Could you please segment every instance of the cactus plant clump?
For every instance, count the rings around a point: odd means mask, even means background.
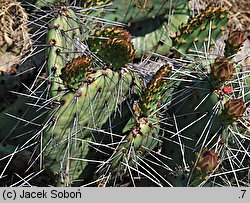
[[[32,32],[33,49],[42,53],[42,57],[35,53],[30,56],[35,59],[43,58],[32,84],[24,84],[26,91],[18,92],[19,97],[17,101],[1,112],[0,117],[6,124],[0,123],[0,161],[7,167],[0,167],[6,179],[16,173],[23,175],[35,172],[50,178],[46,185],[61,186],[217,186],[231,185],[236,186],[246,186],[249,181],[249,82],[249,74],[234,57],[240,50],[244,41],[243,34],[239,31],[231,31],[226,35],[226,25],[228,21],[228,9],[220,6],[209,7],[190,18],[191,11],[186,0],[169,1],[161,0],[139,1],[115,0],[91,1],[51,0],[43,1],[37,0],[35,6],[25,5],[31,17],[30,24]],[[17,56],[22,59],[30,47],[28,43],[14,44],[3,33],[3,39],[13,44],[5,52],[15,48]],[[160,66],[151,76],[146,78],[141,69],[147,63],[154,63]],[[23,13],[24,19],[20,21],[24,30],[23,34],[27,36],[26,17]],[[18,11],[22,11],[20,4],[14,2]],[[3,92],[3,98],[8,89],[2,86]],[[136,57],[142,60],[138,66]],[[7,3],[1,9],[9,8]],[[162,59],[159,65],[156,57]],[[222,39],[223,45],[217,43]]]
[[[172,123],[174,123],[174,129],[169,130],[164,149],[166,155],[171,155],[172,161],[167,160],[166,163],[171,167],[181,166],[183,173],[188,171],[188,180],[183,182],[187,186],[198,186],[205,185],[209,186],[218,180],[220,185],[219,178],[215,180],[211,179],[215,172],[223,174],[222,170],[230,171],[238,168],[240,172],[233,175],[238,185],[240,179],[244,180],[241,174],[247,174],[248,163],[247,158],[242,158],[249,155],[248,148],[249,142],[247,138],[249,135],[249,131],[246,127],[242,128],[240,123],[247,121],[247,104],[248,100],[246,91],[249,85],[249,73],[240,72],[241,66],[233,60],[233,56],[238,52],[243,43],[242,34],[235,32],[231,32],[225,42],[224,50],[215,57],[203,46],[196,46],[196,55],[186,55],[189,51],[180,45],[185,58],[191,57],[193,62],[187,61],[178,65],[178,74],[177,78],[181,81],[174,92],[174,96],[169,107],[169,114],[172,115]],[[207,154],[218,163],[216,167],[211,162],[213,170],[206,171],[201,165],[201,161]],[[232,161],[229,154],[227,154],[226,150],[237,150],[237,156],[233,153],[238,160],[242,159],[241,166],[231,165]],[[219,13],[221,14],[212,16],[224,21],[226,15]],[[198,19],[190,22],[198,22],[195,24],[200,30],[200,25]],[[190,25],[187,30],[192,27],[192,31],[196,29]],[[211,32],[217,29],[210,28]],[[183,25],[180,33],[183,33]],[[189,31],[184,34],[188,36]],[[176,171],[180,174],[180,169]],[[212,37],[213,40],[218,37]],[[242,153],[238,152],[242,150]],[[220,162],[220,167],[218,168]]]

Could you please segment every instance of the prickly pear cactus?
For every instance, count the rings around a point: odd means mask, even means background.
[[[86,81],[74,92],[69,92],[62,96],[60,105],[55,108],[52,114],[51,120],[45,132],[44,139],[44,161],[46,166],[55,173],[62,175],[64,184],[68,184],[79,177],[88,163],[82,160],[86,155],[91,147],[91,142],[96,142],[91,132],[100,130],[102,126],[109,118],[113,112],[126,97],[133,85],[136,87],[136,76],[126,69],[122,69],[122,73],[108,69],[100,69],[93,73],[86,74]]]
[[[183,182],[188,186],[207,186],[211,185],[211,178],[217,170],[218,174],[220,170],[219,164],[227,170],[233,167],[243,168],[241,172],[234,175],[240,179],[243,173],[247,173],[248,160],[242,157],[249,156],[247,148],[249,142],[246,137],[249,131],[241,128],[241,123],[247,121],[247,98],[244,92],[246,87],[249,85],[245,78],[249,81],[249,74],[240,72],[241,67],[230,57],[236,53],[244,40],[240,38],[238,42],[234,39],[235,45],[231,45],[232,33],[229,37],[225,40],[224,57],[212,58],[207,51],[208,60],[201,60],[195,63],[183,64],[178,68],[180,74],[177,78],[181,81],[175,91],[168,111],[174,125],[173,129],[169,129],[168,142],[164,145],[165,154],[169,155],[172,159],[165,162],[172,168],[181,165],[181,171],[188,171],[188,180]],[[227,149],[239,149],[243,151],[234,156],[239,160],[242,160],[242,167],[232,165]],[[203,162],[212,159],[210,165],[214,170],[207,169]],[[236,79],[241,82],[235,83]],[[239,138],[238,133],[242,135]]]
[[[228,21],[228,9],[223,7],[209,7],[193,18],[190,18],[186,24],[182,24],[180,28],[176,33],[176,37],[174,38],[173,45],[173,49],[177,52],[179,56],[188,58],[192,54],[197,56],[201,53],[208,52],[213,44],[215,43],[218,38],[225,34],[225,27]],[[188,56],[185,55],[188,54]],[[194,57],[197,58],[199,57]]]
[[[228,184],[240,186],[249,182],[248,174],[249,168],[249,75],[234,58],[242,45],[243,39],[242,33],[236,32],[229,33],[222,48],[218,48],[219,53],[211,52],[211,46],[215,49],[220,45],[213,45],[224,33],[226,24],[228,20],[227,9],[220,7],[207,8],[185,24],[190,13],[186,0],[170,1],[157,0],[143,1],[111,0],[95,1],[51,0],[43,1],[37,0],[35,8],[26,11],[31,12],[31,17],[37,16],[33,25],[41,25],[33,36],[39,52],[47,51],[33,83],[26,86],[27,91],[19,92],[20,98],[14,103],[0,113],[0,119],[5,121],[0,123],[0,161],[5,164],[13,154],[14,159],[7,173],[34,170],[35,163],[40,161],[43,170],[52,180],[51,186],[84,186],[88,185],[111,186],[217,186]],[[156,56],[161,58],[164,65],[152,77],[148,84],[144,84],[135,72],[140,72],[139,68],[149,62],[158,63]],[[135,62],[134,57],[138,57],[142,60],[139,65],[130,63]],[[9,84],[1,85],[4,89],[4,95]],[[145,62],[140,57],[144,55],[148,57]],[[42,34],[46,34],[46,47],[44,40]],[[20,165],[15,171],[15,163]],[[168,58],[159,54],[168,54]],[[174,49],[174,55],[169,54]],[[140,76],[144,74],[142,70]]]
[[[152,79],[148,85],[146,92],[142,96],[141,102],[138,104],[134,104],[135,117],[130,119],[127,124],[122,131],[124,135],[117,146],[114,152],[111,156],[106,162],[107,164],[100,165],[99,179],[105,180],[105,184],[113,185],[120,184],[131,175],[131,181],[134,182],[132,173],[136,173],[136,167],[139,167],[142,159],[153,150],[156,146],[160,144],[160,134],[159,115],[160,113],[158,108],[161,106],[161,99],[160,93],[166,91],[169,82],[163,78],[170,75],[171,69],[170,65],[165,65],[160,68],[156,74]]]

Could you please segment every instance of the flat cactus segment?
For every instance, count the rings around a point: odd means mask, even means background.
[[[119,144],[114,153],[109,160],[110,165],[110,169],[113,174],[117,174],[121,177],[127,174],[130,167],[135,167],[136,163],[140,162],[140,158],[145,157],[159,142],[158,134],[159,132],[159,119],[155,116],[153,117],[143,117],[133,120],[134,125],[129,131],[125,132],[126,136],[124,137],[124,141],[120,144]]]
[[[132,89],[138,92],[140,86],[139,79],[131,72],[124,69],[120,72],[109,69],[98,69],[94,73],[90,73],[86,76],[88,82],[84,83],[74,92],[71,91],[62,96],[61,101],[61,105],[55,108],[55,112],[51,114],[52,118],[51,119],[50,126],[46,129],[43,140],[45,164],[49,169],[63,177],[63,184],[66,185],[77,179],[89,163],[83,160],[91,147],[90,142],[95,142],[93,135],[93,133],[98,132],[102,126],[109,118],[123,100],[130,94]],[[130,89],[133,85],[135,88]],[[68,176],[69,182],[67,179]]]
[[[87,82],[86,77],[86,76],[88,72],[92,67],[93,62],[91,57],[87,56],[85,57],[79,57],[72,59],[72,61],[67,64],[66,65],[61,71],[62,72],[61,76],[60,76],[66,86],[71,89],[74,90],[79,89],[77,88],[85,82]]]
[[[184,55],[190,53],[196,53],[197,51],[201,52],[205,52],[204,43],[206,46],[205,48],[210,48],[213,43],[224,33],[225,27],[228,21],[228,12],[227,8],[221,7],[208,7],[207,9],[194,17],[189,19],[187,23],[180,26],[180,29],[176,32],[176,36],[173,40],[173,47],[179,54]]]
[[[66,8],[66,10],[62,10],[58,15],[58,16],[50,25],[50,29],[47,36],[47,42],[49,46],[48,50],[47,69],[47,74],[49,75],[51,82],[51,92],[50,90],[52,96],[56,96],[58,88],[62,88],[60,84],[63,84],[62,80],[59,76],[62,74],[61,71],[65,66],[68,60],[73,58],[78,55],[75,51],[76,47],[73,40],[75,39],[75,37],[80,35],[79,24],[77,23],[77,19],[74,12],[71,10]],[[63,9],[65,8],[60,8]]]
[[[108,170],[111,174],[113,180],[117,176],[121,178],[125,176],[131,169],[129,168],[134,168],[144,157],[160,143],[160,131],[159,112],[157,111],[161,104],[162,98],[160,94],[164,95],[166,89],[168,89],[167,85],[168,83],[163,78],[169,76],[171,72],[171,67],[168,65],[163,65],[157,72],[148,85],[146,91],[142,94],[142,98],[139,104],[134,105],[135,116],[129,120],[127,124],[124,128],[122,132],[124,136],[109,159],[107,160],[108,166],[107,165]],[[105,167],[101,169],[101,173],[105,173],[106,168]]]
[[[87,41],[90,51],[94,52],[101,59],[107,64],[110,65],[115,68],[120,68],[122,67],[129,62],[131,62],[134,58],[134,49],[133,44],[132,44],[130,35],[125,29],[113,26],[114,27],[108,27],[100,29],[101,30],[98,29],[91,35]]]
[[[143,21],[134,22],[127,28],[133,37],[132,39],[136,52],[136,57],[138,58],[145,54],[158,53],[156,54],[166,55],[170,53],[170,49],[172,45],[172,40],[171,38],[177,30],[182,23],[186,23],[190,15],[190,10],[187,4],[183,4],[171,10],[171,14],[167,13],[164,15],[158,16],[154,18],[147,19]],[[147,26],[143,25],[147,24]]]
[[[174,8],[179,5],[187,3],[187,2],[188,1],[184,0],[171,1],[167,0],[118,0],[112,0],[110,8],[114,9],[114,12],[106,12],[103,17],[104,18],[108,20],[120,22],[125,23],[132,23],[137,21],[141,21],[146,19],[153,18],[166,13],[166,11],[174,7]]]
[[[161,105],[162,104],[163,104],[167,101],[163,101],[165,96],[164,93],[168,88],[169,80],[167,80],[163,77],[168,77],[170,74],[172,70],[170,66],[168,65],[163,65],[156,73],[151,80],[148,85],[146,94],[143,96],[142,101],[142,106],[141,108],[144,116],[148,116],[155,112]]]
[[[198,82],[181,82],[177,90],[173,92],[172,101],[168,108],[168,111],[171,117],[176,123],[178,129],[171,129],[172,133],[168,134],[169,138],[174,141],[165,143],[163,149],[165,155],[172,157],[172,160],[167,160],[167,165],[170,167],[183,166],[183,161],[184,159],[186,164],[191,163],[192,160],[195,160],[195,153],[199,148],[204,139],[208,141],[215,134],[224,126],[221,123],[221,117],[223,104],[215,93],[211,89],[209,81],[202,81]],[[179,140],[180,138],[182,146],[178,146]],[[182,154],[182,150],[184,150],[185,154]]]

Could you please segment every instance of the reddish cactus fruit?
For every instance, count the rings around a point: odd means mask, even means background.
[[[233,92],[233,88],[232,87],[227,85],[228,86],[224,86],[223,88],[223,92],[226,94],[231,94]]]

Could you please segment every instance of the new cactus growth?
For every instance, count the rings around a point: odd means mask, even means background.
[[[235,69],[234,64],[231,62],[226,59],[228,58],[216,58],[214,63],[212,64],[211,65],[211,73],[210,71],[211,84],[212,88],[217,89],[223,86],[224,83],[225,85],[225,82],[230,80],[231,79],[232,79]]]
[[[72,61],[67,64],[66,65],[61,71],[62,73],[60,76],[63,82],[69,89],[76,90],[85,82],[87,82],[87,78],[86,76],[92,67],[93,64],[92,59],[91,57],[78,57],[73,59],[72,60]]]
[[[207,180],[210,174],[217,168],[219,164],[219,160],[218,153],[217,153],[212,149],[213,150],[208,150],[206,147],[202,152],[200,156],[201,157],[197,157],[198,160],[196,166],[194,166],[194,169],[190,183],[191,186],[199,186],[203,181]],[[198,156],[198,154],[195,155]]]
[[[246,107],[245,103],[242,98],[238,98],[240,99],[231,99],[227,101],[224,105],[224,109],[223,114],[224,117],[223,122],[228,124],[232,124],[235,121],[242,117],[245,111],[246,111]]]
[[[113,26],[114,27],[108,27],[100,29],[101,30],[98,29],[91,35],[87,41],[87,43],[91,52],[95,53],[102,61],[108,65],[112,66],[114,68],[120,68],[134,59],[134,48],[132,43],[131,40],[130,34],[125,30],[121,28]]]

